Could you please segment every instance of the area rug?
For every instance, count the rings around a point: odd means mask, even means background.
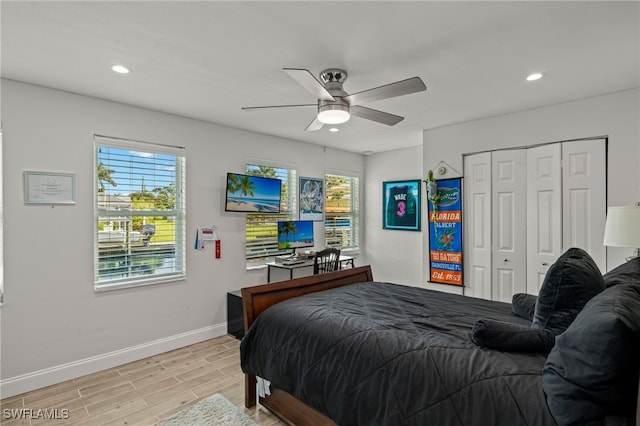
[[[258,426],[252,419],[230,401],[220,394],[215,394],[212,396],[204,399],[180,412],[177,413],[157,423],[156,426],[207,426],[211,425],[222,426]]]

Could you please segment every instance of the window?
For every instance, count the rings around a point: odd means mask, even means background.
[[[347,249],[359,249],[359,179],[356,177],[345,176],[330,174],[325,174],[326,190],[325,215],[325,226],[326,246],[338,248],[342,250]]]
[[[296,219],[297,211],[296,196],[297,186],[296,169],[251,164],[247,164],[246,169],[247,174],[265,177],[278,178],[282,181],[281,206],[279,214],[246,214],[246,258],[248,262],[257,262],[266,260],[271,256],[287,253],[290,250],[278,250],[277,237],[277,221]]]
[[[94,244],[94,285],[96,290],[107,290],[117,288],[150,284],[185,278],[185,161],[183,148],[106,138],[95,136],[95,166],[96,186]]]
[[[3,142],[2,137],[2,124],[0,121],[0,306],[4,303],[3,286],[4,281],[3,264],[3,206],[2,183],[2,175],[3,177],[2,169],[3,165],[2,156],[2,146]]]

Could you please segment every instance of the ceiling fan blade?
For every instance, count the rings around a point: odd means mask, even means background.
[[[426,90],[426,86],[422,80],[418,77],[414,77],[408,79],[389,84],[353,94],[342,98],[346,100],[351,106],[360,104],[399,96],[418,92]]]
[[[317,119],[317,117],[306,127],[305,131],[315,131],[320,130],[323,126],[324,124]]]
[[[284,68],[283,70],[304,88],[315,96],[318,100],[332,101],[336,100],[317,79],[306,69]]]
[[[268,109],[277,109],[296,108],[300,108],[313,107],[317,108],[318,104],[301,104],[297,105],[288,105],[266,106],[244,107],[240,109],[247,111],[252,111]]]
[[[350,107],[350,113],[354,116],[378,122],[389,126],[393,126],[398,123],[404,119],[403,117],[388,113],[360,106],[355,105]]]

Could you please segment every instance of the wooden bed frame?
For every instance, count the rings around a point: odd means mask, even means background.
[[[267,284],[244,288],[241,289],[244,309],[244,326],[246,332],[258,315],[273,304],[298,296],[356,283],[373,281],[371,267],[367,265],[361,267]],[[322,413],[307,405],[290,394],[286,392],[271,386],[271,395],[259,398],[260,404],[267,408],[287,424],[292,425],[337,425],[333,421]],[[250,409],[256,405],[256,377],[245,373],[245,406]],[[638,401],[636,409],[636,425],[640,425],[640,378],[639,385]]]
[[[284,281],[244,288],[241,289],[244,309],[244,326],[246,332],[258,315],[270,306],[282,301],[298,296],[356,283],[374,281],[370,265],[361,267],[323,274],[315,275]],[[292,425],[336,425],[333,421],[322,413],[307,405],[288,393],[271,386],[271,395],[259,398],[259,402],[275,414],[286,423]],[[250,409],[256,405],[256,376],[245,374],[245,406]]]

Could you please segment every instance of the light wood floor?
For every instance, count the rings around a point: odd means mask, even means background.
[[[249,410],[244,408],[244,376],[240,369],[239,350],[239,341],[231,336],[223,336],[217,338],[48,387],[1,400],[0,425],[12,425],[150,425],[211,395],[219,393],[240,407],[260,425],[284,425],[276,417],[261,407]],[[63,409],[68,410],[68,420],[6,419],[7,409],[32,409],[34,413],[39,409],[57,410],[58,417],[63,417]]]

